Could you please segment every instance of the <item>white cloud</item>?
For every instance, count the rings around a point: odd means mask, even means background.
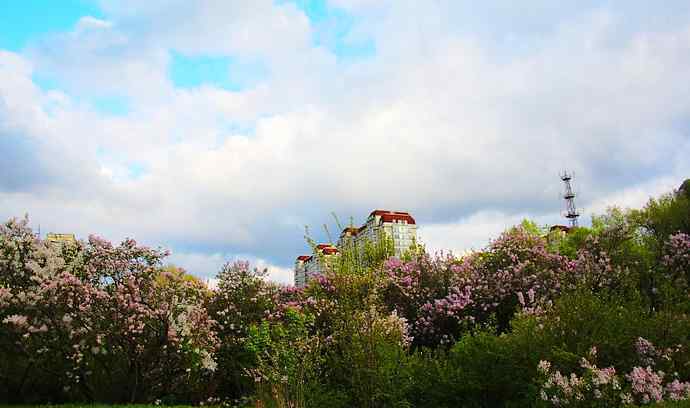
[[[651,198],[655,198],[678,189],[684,179],[682,175],[676,175],[669,177],[662,177],[643,184],[621,189],[608,196],[598,199],[588,205],[585,211],[591,214],[603,214],[608,208],[617,207],[624,209],[633,208],[642,208]],[[688,175],[687,171],[683,174]]]
[[[463,217],[456,222],[424,225],[420,226],[418,235],[420,240],[430,252],[451,252],[460,255],[485,248],[505,230],[520,223],[524,220],[530,220],[536,222],[539,227],[565,223],[558,213],[548,214],[507,214],[497,211],[480,211],[467,217]]]
[[[167,261],[201,277],[206,281],[217,283],[216,275],[225,263],[240,260],[246,260],[250,261],[252,267],[268,271],[268,278],[273,281],[284,284],[293,284],[293,269],[282,267],[272,264],[271,262],[248,255],[234,255],[217,253],[213,254],[197,253],[181,253],[173,252]]]
[[[99,19],[91,16],[85,16],[80,18],[76,25],[75,32],[78,33],[82,33],[86,31],[108,29],[112,27],[112,23],[108,21]]]

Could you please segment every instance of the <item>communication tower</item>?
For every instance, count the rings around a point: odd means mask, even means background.
[[[561,175],[561,179],[565,185],[565,191],[563,197],[566,202],[566,211],[564,214],[565,217],[569,219],[570,225],[572,227],[578,227],[578,221],[579,213],[576,208],[574,202],[575,194],[572,189],[571,182],[573,176],[572,173],[567,173],[569,172],[565,171]]]

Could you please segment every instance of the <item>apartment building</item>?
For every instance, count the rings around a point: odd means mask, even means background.
[[[307,281],[307,277],[306,273],[307,263],[313,259],[313,256],[306,255],[302,255],[297,257],[295,262],[294,279],[294,285],[298,287],[302,287],[306,285]]]
[[[384,234],[392,239],[395,255],[400,256],[417,240],[417,226],[413,217],[407,212],[380,210],[374,210],[369,215],[365,223],[360,227],[347,227],[341,233],[337,245],[319,244],[315,249],[323,255],[323,259],[327,259],[338,254],[338,249],[350,244],[361,245],[367,241],[374,242]],[[301,287],[305,286],[310,277],[322,273],[324,267],[319,260],[318,256],[303,255],[296,258],[294,280],[296,286]]]
[[[410,214],[406,212],[382,210],[375,210],[371,212],[364,225],[357,229],[355,237],[356,242],[362,242],[366,240],[375,241],[381,236],[386,236],[392,239],[396,256],[400,256],[416,241],[417,235],[417,226],[415,220]],[[345,235],[353,233],[348,231]]]
[[[338,248],[330,244],[318,244],[315,248],[315,252],[322,256],[314,255],[301,255],[296,258],[294,276],[294,286],[301,287],[305,286],[311,277],[322,274],[326,265],[332,257],[338,255]]]

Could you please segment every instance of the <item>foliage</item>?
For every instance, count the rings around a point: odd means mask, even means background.
[[[216,395],[225,399],[237,399],[254,392],[254,383],[244,372],[256,364],[256,359],[246,348],[250,327],[261,322],[271,311],[275,309],[279,292],[278,288],[265,282],[266,271],[250,267],[249,263],[239,261],[223,265],[218,275],[218,290],[214,291],[209,307],[209,313],[217,324],[216,329],[220,344],[217,354],[218,369],[215,374]]]
[[[255,368],[248,369],[247,373],[252,377],[258,386],[257,391],[259,397],[270,406],[281,407],[293,407],[298,408],[305,407],[308,399],[307,393],[309,386],[318,380],[317,374],[321,358],[319,354],[321,346],[321,340],[317,335],[311,334],[314,319],[312,315],[289,309],[284,315],[283,321],[273,322],[265,320],[259,324],[251,326],[246,344],[247,350],[255,356],[257,363]]]
[[[660,244],[666,241],[669,236],[680,232],[686,234],[690,234],[690,204],[690,193],[679,191],[678,192],[665,194],[657,199],[650,199],[646,206],[641,210],[633,212],[633,219],[637,223],[649,234],[653,237],[656,243]]]

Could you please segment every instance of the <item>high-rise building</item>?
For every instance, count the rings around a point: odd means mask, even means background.
[[[294,285],[298,287],[302,287],[306,285],[307,280],[306,273],[306,263],[310,261],[314,257],[307,255],[298,256],[295,262],[294,279]]]
[[[295,265],[294,280],[295,287],[304,287],[310,278],[323,273],[326,266],[324,263],[328,263],[332,257],[338,255],[338,248],[330,244],[318,244],[315,248],[315,255],[302,255],[297,257]]]
[[[338,254],[338,248],[343,248],[351,243],[356,246],[363,245],[365,241],[374,242],[382,236],[386,236],[392,240],[395,255],[400,256],[417,241],[417,226],[414,219],[409,213],[405,212],[382,210],[374,210],[369,215],[365,223],[360,227],[347,227],[341,232],[338,242],[337,247],[329,244],[320,244],[314,249],[323,256],[309,255],[304,255],[297,257],[295,265],[295,273],[294,278],[296,286],[301,287],[305,286],[310,277],[323,273],[324,266],[321,260],[327,261]]]
[[[372,242],[376,241],[381,236],[385,236],[392,239],[395,255],[400,256],[416,241],[417,233],[417,226],[415,220],[409,213],[405,212],[382,210],[375,210],[371,212],[364,225],[357,230],[356,241],[361,242],[368,240]]]

